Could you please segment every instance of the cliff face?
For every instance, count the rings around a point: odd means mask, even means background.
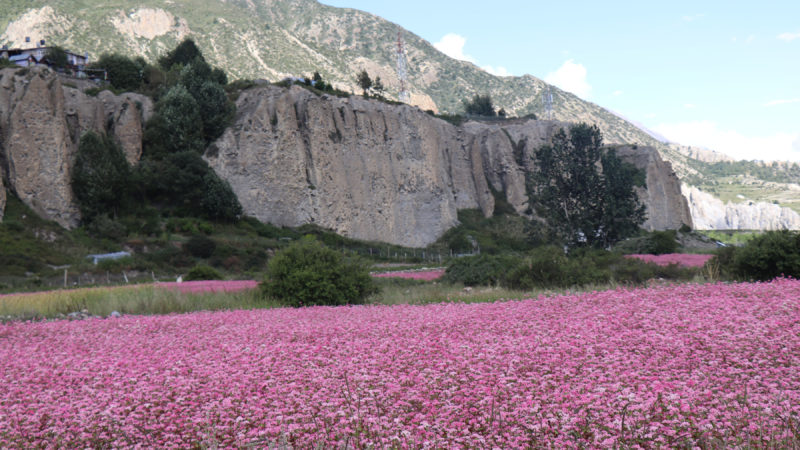
[[[537,147],[549,141],[556,130],[568,124],[551,121],[507,121],[495,123],[470,122],[458,128],[408,105],[391,105],[358,97],[342,98],[315,95],[304,89],[263,86],[241,92],[236,121],[204,155],[211,166],[232,185],[246,213],[273,224],[292,226],[314,223],[351,237],[418,247],[431,243],[457,223],[457,210],[478,207],[487,217],[494,212],[495,195],[503,195],[521,215],[529,209],[524,174],[533,169],[531,156]],[[142,124],[152,112],[151,100],[131,93],[118,96],[103,91],[95,98],[62,83],[61,79],[45,68],[25,71],[0,70],[0,167],[8,188],[41,216],[72,228],[81,218],[70,187],[71,169],[81,134],[89,130],[108,133],[120,143],[129,162],[134,163],[141,157]],[[649,207],[648,229],[678,228],[682,222],[692,225],[673,173],[650,147],[618,149],[621,156],[647,171],[648,188],[638,193]],[[0,212],[4,203],[4,196],[0,198]]]
[[[230,182],[246,213],[266,222],[290,226],[314,223],[360,239],[385,241],[423,247],[457,223],[457,209],[482,207],[487,213],[493,210],[493,199],[480,169],[471,163],[481,149],[467,147],[457,129],[442,121],[429,118],[415,108],[407,106],[392,107],[354,97],[349,99],[318,97],[296,86],[289,90],[272,87],[247,90],[239,97],[237,121],[206,154],[209,163],[221,177]]]
[[[727,230],[739,229],[744,230],[767,230],[800,229],[800,215],[791,209],[765,202],[725,203],[709,194],[701,191],[695,187],[683,185],[682,189],[694,217],[696,228],[712,230],[716,229]]]
[[[471,122],[459,128],[406,105],[394,106],[355,97],[344,99],[327,96],[318,97],[299,87],[288,89],[266,86],[242,92],[237,104],[238,110],[236,122],[206,153],[206,158],[218,174],[230,182],[246,213],[267,222],[290,226],[314,223],[352,237],[418,247],[427,245],[457,223],[457,209],[480,208],[487,217],[494,211],[493,191],[503,194],[520,214],[529,206],[525,186],[525,170],[531,170],[531,155],[538,146],[549,141],[555,131],[566,124],[557,122],[529,121],[490,124]],[[653,229],[677,228],[683,223],[692,225],[687,206],[680,194],[679,183],[668,163],[664,163],[653,148],[619,150],[621,156],[647,171],[648,188],[639,193],[651,213],[646,227]]]
[[[152,102],[146,97],[133,94],[117,96],[105,91],[96,97],[87,96],[79,90],[62,84],[62,80],[46,68],[33,68],[27,72],[10,69],[0,70],[0,167],[10,189],[26,204],[43,217],[55,221],[66,228],[78,225],[80,217],[70,186],[71,170],[80,136],[90,130],[112,134],[121,145],[130,161],[137,161],[141,153],[141,140],[143,120],[152,108]],[[4,209],[4,196],[0,200],[0,212]]]

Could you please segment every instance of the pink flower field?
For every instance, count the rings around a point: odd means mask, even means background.
[[[673,254],[663,254],[659,255],[645,254],[636,254],[626,255],[626,257],[639,259],[643,261],[658,264],[656,265],[666,266],[670,264],[676,264],[688,267],[703,267],[707,261],[711,259],[715,255],[705,254],[683,254],[675,253]]]
[[[379,278],[403,278],[419,280],[430,281],[440,278],[444,275],[446,269],[440,267],[440,269],[409,271],[398,271],[378,273],[373,273],[372,276]]]
[[[800,281],[783,279],[769,283],[664,286],[492,303],[302,308],[149,316],[0,325],[0,447],[262,447],[285,440],[295,448],[331,447],[414,448],[615,447],[643,448],[689,446],[784,448],[800,443]]]

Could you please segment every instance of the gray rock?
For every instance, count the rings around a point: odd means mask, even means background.
[[[502,192],[517,212],[523,214],[529,209],[525,181],[527,171],[533,170],[531,155],[541,145],[549,142],[555,132],[569,124],[552,121],[522,120],[484,123],[472,121],[458,128],[408,105],[391,105],[354,96],[346,99],[329,96],[319,97],[300,87],[284,88],[264,86],[242,92],[237,102],[237,117],[234,124],[206,151],[205,158],[218,174],[229,182],[247,214],[276,225],[293,226],[313,223],[354,238],[387,242],[412,247],[427,246],[457,223],[457,210],[478,207],[488,218],[494,211],[494,198],[491,191]],[[650,210],[648,229],[678,228],[683,223],[692,225],[687,205],[680,192],[680,185],[669,164],[664,162],[655,149],[644,147],[619,149],[621,156],[647,171],[648,188],[638,193]]]

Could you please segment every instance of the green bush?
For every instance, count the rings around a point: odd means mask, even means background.
[[[666,230],[664,231],[656,231],[652,232],[649,241],[648,253],[657,255],[675,253],[677,250],[679,245],[676,239],[676,230]]]
[[[561,248],[553,246],[546,246],[534,250],[524,262],[509,274],[508,287],[516,289],[531,289],[535,287],[545,288],[568,287],[610,282],[611,273],[607,265],[599,262],[600,256],[609,252],[597,251],[567,256]]]
[[[480,255],[455,259],[447,268],[444,279],[450,282],[459,282],[467,286],[474,286],[481,285],[485,286],[503,284],[505,283],[507,274],[521,263],[521,258],[509,255]]]
[[[108,239],[117,242],[121,240],[127,236],[127,230],[124,224],[111,218],[106,214],[101,214],[92,218],[90,222],[85,226],[89,234],[96,237]]]
[[[184,248],[193,256],[199,258],[210,258],[216,249],[216,243],[210,238],[204,235],[194,235],[184,244]]]
[[[328,248],[313,238],[305,238],[277,253],[269,262],[264,288],[266,294],[291,306],[338,305],[363,303],[366,297],[377,290],[368,270],[368,266],[360,260],[347,258],[335,251]]]
[[[782,276],[797,278],[800,277],[800,232],[784,230],[782,231],[769,231],[748,241],[743,247],[734,249],[731,247],[720,249],[717,254],[717,258],[722,274],[735,279],[765,281]]]
[[[113,53],[115,54],[104,54],[91,66],[96,69],[104,69],[108,77],[108,80],[114,88],[126,91],[133,91],[138,89],[142,83],[142,76],[143,70],[146,64],[143,59],[135,61],[121,54]]]
[[[216,270],[211,267],[204,265],[200,265],[192,268],[187,274],[184,278],[185,281],[208,280],[221,280],[225,278]]]

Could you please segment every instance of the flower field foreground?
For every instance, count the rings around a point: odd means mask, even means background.
[[[430,281],[440,278],[444,275],[446,269],[442,268],[437,269],[433,269],[409,271],[397,271],[377,273],[370,274],[374,277],[379,278],[402,278],[419,280]]]
[[[656,265],[666,266],[670,264],[676,264],[688,267],[703,267],[707,261],[711,259],[715,255],[705,254],[686,254],[674,253],[672,254],[663,254],[659,255],[645,254],[636,254],[626,255],[626,257],[639,259],[643,261],[658,264]]]
[[[459,447],[673,447],[680,446],[786,447],[800,444],[800,281],[783,279],[769,283],[665,286],[493,303],[303,308],[93,319],[78,322],[16,323],[0,325],[0,447],[129,447],[264,446],[285,440],[295,448],[347,446],[448,448]]]

